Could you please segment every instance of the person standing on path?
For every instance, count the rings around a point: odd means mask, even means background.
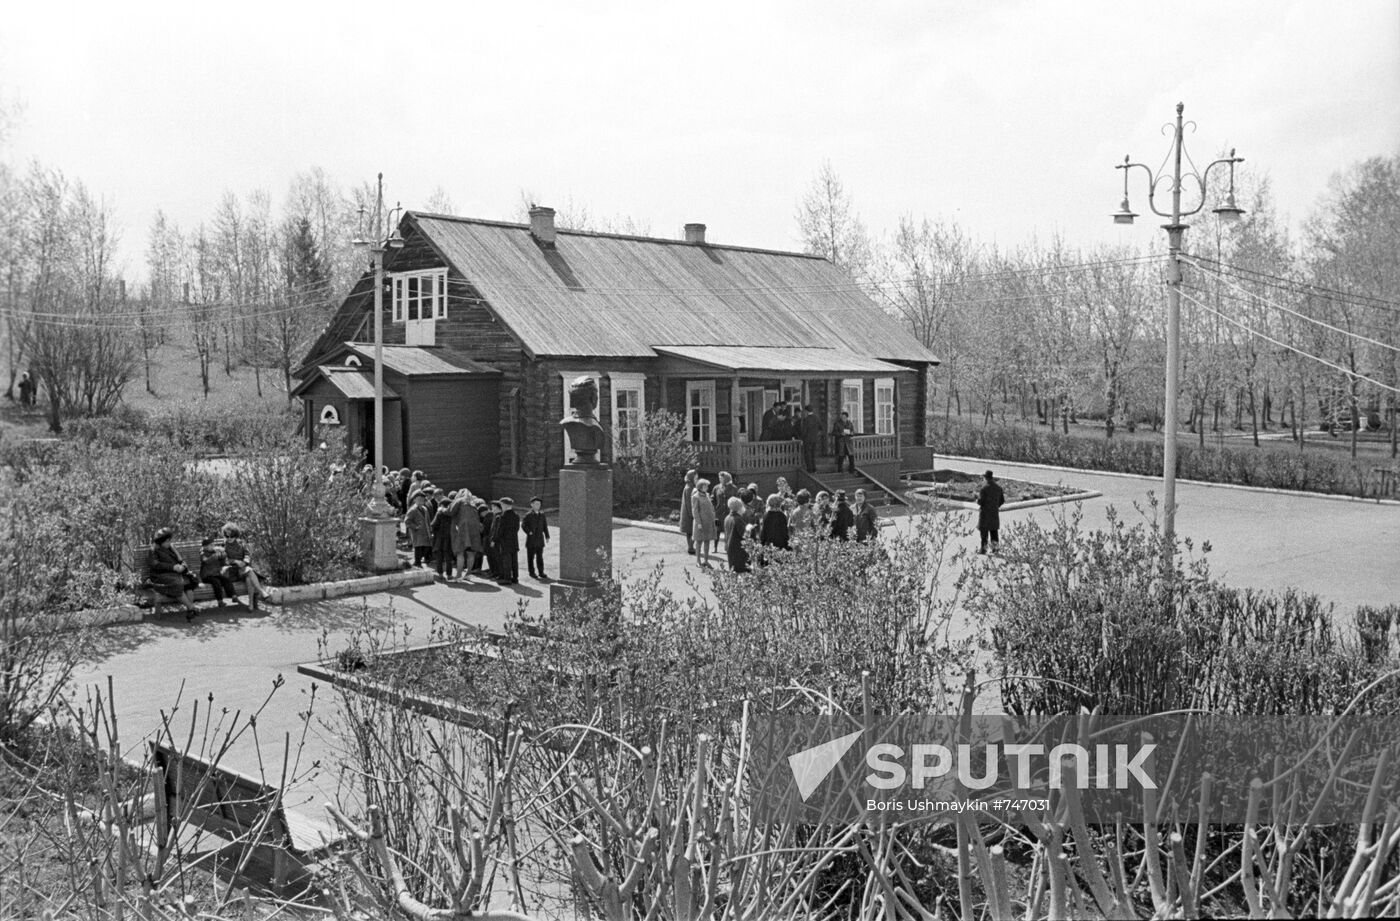
[[[690,556],[695,554],[695,548],[692,534],[694,521],[692,507],[692,499],[699,471],[692,469],[686,471],[681,499],[679,527],[687,542],[687,552]]]
[[[997,553],[999,546],[999,509],[1004,503],[1004,493],[1001,487],[995,480],[991,469],[984,472],[984,483],[977,494],[977,503],[979,508],[978,525],[980,540],[979,554],[987,554],[989,539],[991,553]]]
[[[453,563],[455,558],[452,538],[453,534],[451,506],[447,501],[442,501],[433,512],[430,521],[431,549],[436,575],[446,581],[450,581],[453,576]]]
[[[473,503],[475,497],[465,488],[458,492],[448,509],[451,523],[451,549],[456,562],[456,580],[466,581],[481,543],[480,521]]]
[[[521,526],[526,535],[527,568],[531,577],[540,581],[548,580],[544,567],[543,551],[550,538],[546,516],[542,510],[542,498],[537,496],[531,499],[530,510],[523,518]]]
[[[854,494],[855,502],[853,512],[856,541],[861,542],[866,542],[877,536],[879,531],[879,519],[874,507],[868,503],[866,494],[864,489],[857,489]]]
[[[843,541],[848,541],[855,524],[854,515],[848,503],[846,494],[844,490],[837,490],[835,497],[835,508],[833,514],[831,528],[831,534],[833,538]]]
[[[723,515],[728,507],[728,500],[739,495],[740,489],[733,481],[732,475],[727,471],[720,471],[719,476],[719,483],[714,489],[711,497],[712,505],[716,512],[717,516]]]
[[[744,544],[746,525],[745,517],[746,511],[742,501],[736,496],[729,499],[727,504],[729,513],[724,520],[723,535],[727,560],[730,570],[735,573],[744,573],[749,571],[749,560]]]
[[[412,498],[405,522],[408,536],[414,552],[413,563],[414,567],[418,567],[430,560],[433,541],[431,532],[427,498],[420,490]]]
[[[848,412],[843,411],[833,426],[831,433],[833,440],[836,457],[836,473],[841,472],[843,459],[847,460],[850,474],[855,472],[855,464],[852,449],[852,439],[855,433],[854,426],[850,419]]]
[[[766,498],[766,509],[760,521],[758,539],[765,551],[758,561],[760,565],[767,565],[767,549],[788,550],[790,531],[787,516],[782,507],[782,497],[775,492]]]
[[[493,525],[498,557],[497,561],[500,572],[499,583],[503,585],[518,585],[518,557],[521,522],[519,515],[515,512],[513,500],[507,496],[500,499],[502,510]]]
[[[36,386],[28,370],[21,373],[18,385],[20,406],[26,409],[31,408],[35,402],[35,396]]]
[[[716,538],[716,511],[709,492],[710,482],[705,479],[699,479],[692,497],[692,516],[693,520],[692,535],[696,550],[697,561],[701,567],[708,567],[711,547]]]

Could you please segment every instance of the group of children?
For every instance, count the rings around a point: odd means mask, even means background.
[[[439,577],[447,581],[468,581],[473,574],[485,569],[487,577],[502,585],[518,585],[520,536],[524,532],[528,574],[537,581],[548,581],[542,553],[551,536],[540,496],[531,500],[530,509],[523,517],[516,512],[513,499],[506,497],[488,501],[464,489],[447,492],[423,480],[415,482],[404,499],[405,510],[403,527],[413,551],[413,566],[432,566]]]
[[[755,482],[739,488],[728,472],[719,472],[719,483],[712,489],[709,481],[698,476],[697,470],[688,470],[681,494],[680,529],[687,540],[687,550],[703,566],[709,566],[711,545],[723,548],[731,570],[747,571],[749,560],[742,542],[749,537],[766,547],[788,549],[790,538],[810,535],[823,539],[867,541],[878,535],[881,520],[862,488],[855,491],[852,503],[844,490],[818,492],[814,498],[807,489],[793,491],[785,477],[777,477],[775,492],[764,498]]]

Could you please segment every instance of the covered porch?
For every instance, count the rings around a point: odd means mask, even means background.
[[[723,469],[742,481],[757,481],[766,489],[780,475],[793,482],[805,467],[800,432],[790,424],[798,407],[810,407],[820,423],[816,469],[829,472],[834,464],[834,443],[830,433],[841,412],[847,412],[856,432],[851,445],[859,470],[897,482],[902,455],[923,432],[918,424],[925,374],[913,368],[835,348],[708,346],[657,346],[661,396],[660,407],[683,414],[689,435],[698,448],[700,472],[712,478]]]

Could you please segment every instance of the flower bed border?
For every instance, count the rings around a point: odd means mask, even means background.
[[[409,693],[337,668],[330,659],[297,664],[297,673],[341,689],[400,706],[412,712],[497,736],[505,726],[499,719],[451,701],[425,694]],[[516,729],[523,730],[528,738],[556,751],[566,753],[574,747],[577,740],[564,733],[545,733],[535,727],[516,724]],[[462,640],[448,640],[381,653],[381,658],[463,645]],[[489,641],[484,645],[474,647],[473,652],[483,658],[494,658],[498,656]],[[492,637],[499,638],[500,634],[488,633]]]
[[[431,570],[409,569],[360,578],[283,587],[270,587],[266,589],[268,603],[280,606],[331,599],[354,595],[370,594],[402,588],[423,586],[434,583],[434,574]],[[97,609],[77,612],[71,616],[73,627],[94,627],[141,623],[151,614],[152,609],[128,603],[105,609]],[[202,613],[210,611],[208,607],[200,609]]]

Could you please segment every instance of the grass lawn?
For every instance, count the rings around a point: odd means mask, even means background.
[[[172,410],[178,407],[205,406],[216,412],[221,408],[258,403],[279,406],[287,402],[286,390],[280,370],[275,368],[234,367],[227,375],[221,360],[217,358],[210,370],[210,394],[205,398],[200,378],[198,358],[193,348],[168,343],[153,355],[151,367],[151,392],[147,392],[144,362],[138,361],[135,375],[124,391],[122,404],[144,411]],[[40,402],[32,411],[22,412],[17,401],[0,400],[0,440],[16,440],[49,437],[46,413],[47,405],[41,392]]]

